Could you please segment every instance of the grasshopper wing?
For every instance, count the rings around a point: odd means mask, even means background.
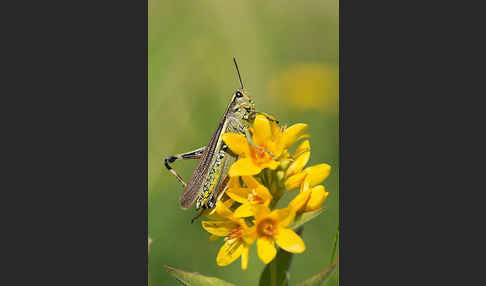
[[[183,209],[188,209],[194,202],[201,189],[204,182],[208,174],[215,151],[221,144],[220,135],[225,127],[226,126],[225,119],[226,116],[224,116],[219,123],[218,127],[212,136],[209,143],[206,148],[200,159],[198,164],[192,175],[190,180],[185,188],[183,193],[179,199],[180,204]]]

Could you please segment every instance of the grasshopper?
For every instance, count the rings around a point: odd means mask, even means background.
[[[227,174],[231,165],[237,160],[237,156],[226,146],[222,139],[222,135],[226,133],[233,133],[244,134],[247,138],[249,143],[253,146],[267,152],[273,157],[270,152],[254,144],[251,140],[251,136],[248,129],[250,124],[255,118],[256,114],[261,112],[256,112],[254,103],[251,97],[245,92],[236,60],[237,59],[233,58],[241,87],[234,92],[230,102],[208,144],[205,146],[192,151],[171,156],[165,158],[165,166],[179,181],[184,186],[184,190],[179,199],[179,203],[183,209],[187,209],[196,201],[196,210],[202,209],[201,213],[193,219],[193,221],[200,216],[205,209],[210,209],[215,207],[217,202],[225,192],[229,178]],[[199,162],[187,184],[180,176],[169,164],[181,159],[199,159]],[[275,120],[266,116],[271,120]]]

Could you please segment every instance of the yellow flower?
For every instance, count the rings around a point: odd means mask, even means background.
[[[230,209],[235,201],[228,196],[225,192],[220,200],[216,203],[216,207],[211,209],[204,209],[203,215],[211,219],[216,220],[223,220],[228,218],[232,216],[233,214]],[[239,177],[234,177],[229,179],[229,181],[227,185],[228,189],[235,188],[240,188]]]
[[[298,123],[286,128],[283,132],[283,139],[284,149],[286,149],[301,139],[310,137],[310,135],[303,133],[305,132],[307,128],[307,124],[302,123]]]
[[[218,237],[224,237],[224,243],[217,255],[216,261],[219,266],[227,266],[241,256],[241,267],[244,271],[247,267],[248,263],[249,247],[253,244],[256,239],[255,227],[248,227],[244,220],[239,218],[236,218],[231,211],[224,203],[220,203],[215,207],[219,207],[223,213],[227,216],[225,220],[203,221],[202,226],[205,230],[212,234],[209,240],[214,240]]]
[[[290,228],[290,224],[298,214],[319,209],[328,195],[323,185],[318,185],[329,176],[331,168],[329,164],[321,164],[305,168],[310,158],[310,145],[309,140],[304,140],[291,156],[289,149],[294,143],[310,136],[305,133],[308,125],[300,123],[292,125],[288,128],[279,126],[276,120],[269,115],[258,114],[249,130],[251,139],[241,134],[227,133],[222,135],[222,139],[232,152],[238,156],[237,161],[233,163],[228,172],[229,178],[226,190],[214,209],[208,209],[202,213],[212,220],[202,222],[202,227],[211,234],[209,240],[213,241],[224,236],[224,242],[219,251],[216,259],[218,266],[225,266],[231,264],[241,256],[241,268],[246,270],[248,263],[249,247],[256,242],[258,256],[266,265],[275,258],[277,251],[277,246],[288,252],[295,253],[302,253],[307,248],[301,237]],[[283,194],[284,187],[290,190],[300,187],[300,192],[289,204],[288,208],[272,210]],[[263,174],[259,177],[253,177],[266,168],[274,171]]]
[[[242,178],[245,183],[247,187],[246,188],[238,187],[229,188],[226,193],[230,198],[237,202],[242,204],[235,210],[234,215],[236,217],[249,217],[254,215],[252,206],[256,204],[262,204],[268,206],[272,200],[272,196],[270,192],[266,187],[259,183],[256,179],[251,176],[244,176]]]
[[[275,243],[281,248],[292,253],[302,253],[306,248],[304,243],[300,237],[292,229],[286,228],[292,221],[296,213],[291,208],[279,209],[271,211],[267,206],[261,205],[254,206],[255,214],[255,223],[257,239],[257,250],[259,258],[266,264],[267,264],[275,258],[276,252]]]
[[[294,155],[295,159],[288,167],[286,172],[286,176],[289,177],[293,175],[301,172],[309,160],[310,156],[310,144],[308,140],[305,140],[298,146],[296,150]]]
[[[289,176],[285,182],[285,187],[287,190],[291,190],[295,189],[300,186],[305,179],[308,179],[309,186],[312,187],[321,183],[330,175],[331,167],[330,165],[324,163],[313,166],[307,168],[298,173]]]
[[[234,202],[235,201],[225,194],[222,199],[217,202],[216,206],[212,209],[205,209],[203,215],[211,219],[216,220],[223,220],[231,218],[233,218],[233,214],[230,209]]]
[[[325,190],[324,186],[320,185],[312,187],[310,187],[310,180],[308,176],[301,185],[301,189],[298,195],[289,203],[289,207],[293,209],[296,213],[313,211],[318,209],[323,203],[326,199],[329,193]]]
[[[283,131],[275,122],[270,122],[265,115],[257,115],[253,124],[253,128],[250,128],[252,135],[252,141],[256,146],[249,144],[246,137],[240,134],[232,133],[226,133],[221,136],[228,147],[236,154],[240,156],[238,160],[230,167],[229,174],[231,177],[240,176],[249,176],[258,174],[263,169],[267,168],[274,170],[279,166],[280,162],[276,160],[282,153],[286,149],[298,140],[306,136],[303,133],[308,126],[305,124],[296,124]]]

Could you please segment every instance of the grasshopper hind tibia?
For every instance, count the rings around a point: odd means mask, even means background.
[[[203,206],[201,211],[196,216],[191,219],[191,224],[193,224],[195,220],[202,216],[203,212],[206,210],[206,206]]]

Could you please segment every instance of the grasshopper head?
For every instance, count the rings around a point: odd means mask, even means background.
[[[232,99],[233,107],[233,112],[239,114],[241,114],[243,119],[248,119],[248,116],[254,113],[255,108],[254,103],[252,99],[246,92],[241,89],[237,89],[233,96],[233,101]]]

